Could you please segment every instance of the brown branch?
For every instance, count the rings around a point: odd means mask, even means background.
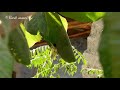
[[[85,37],[89,36],[90,32],[90,30],[87,31],[78,33],[77,33],[69,36],[70,39],[73,38]]]
[[[87,29],[91,29],[91,23],[81,23],[77,21],[72,21],[74,22],[68,22],[68,30],[76,28]]]

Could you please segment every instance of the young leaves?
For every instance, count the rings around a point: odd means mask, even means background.
[[[91,22],[96,21],[104,16],[106,14],[103,12],[60,12],[58,13],[64,16],[78,21],[83,22]]]
[[[33,67],[37,68],[37,72],[35,76],[33,77],[35,78],[39,78],[40,76],[43,77],[48,77],[52,78],[55,77],[53,78],[57,77],[56,75],[58,74],[59,76],[59,70],[62,70],[64,74],[65,73],[66,73],[70,76],[73,76],[77,71],[77,65],[80,64],[81,60],[82,61],[84,65],[87,63],[84,63],[86,61],[82,54],[78,51],[72,46],[72,48],[74,52],[75,58],[76,58],[76,62],[70,63],[66,62],[61,58],[60,58],[58,54],[56,58],[54,61],[51,57],[51,54],[50,54],[52,50],[49,46],[50,45],[45,45],[43,46],[38,47],[35,49],[31,50],[31,55],[32,59],[30,65],[27,67],[31,68]],[[77,56],[79,56],[79,57],[75,57]]]

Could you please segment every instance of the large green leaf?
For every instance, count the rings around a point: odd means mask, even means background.
[[[0,41],[0,78],[12,78],[13,62],[14,60],[12,56],[9,51],[7,46],[1,38]]]
[[[12,54],[15,58],[17,62],[27,65],[30,64],[30,51],[28,46],[27,41],[23,33],[19,27],[15,29],[10,32],[9,37],[9,41],[8,45],[10,50]]]
[[[13,64],[14,59],[9,51],[7,43],[8,43],[8,36],[11,29],[10,30],[10,25],[9,20],[4,17],[6,16],[10,13],[5,12],[1,12],[0,15],[0,21],[3,23],[1,25],[3,26],[3,30],[5,35],[4,39],[3,37],[2,39],[0,35],[0,78],[12,78]]]
[[[40,32],[40,33],[43,37],[43,39],[45,39],[48,43],[50,45],[54,46],[57,50],[60,55],[64,60],[68,62],[72,62],[76,60],[75,59],[72,49],[71,44],[69,40],[68,36],[65,30],[65,26],[64,28],[63,23],[60,16],[56,13],[52,12],[54,13],[50,12],[39,12],[35,13],[39,15],[36,15],[40,17],[38,18],[36,18],[40,21],[35,23],[37,24],[34,26],[40,26],[38,27]]]
[[[51,43],[56,47],[58,52],[63,59],[68,62],[74,62],[75,60],[75,59],[72,49],[71,44],[68,37],[67,32],[66,34],[65,29],[61,21],[60,16],[56,13],[46,12],[48,13],[41,13],[45,16],[43,17],[47,20],[43,23],[46,23],[47,27],[46,26],[47,32],[44,33],[45,37],[47,37],[46,40]]]
[[[105,77],[119,78],[120,76],[120,70],[119,72],[120,68],[120,14],[119,12],[117,13],[118,12],[110,13],[111,12],[107,13],[104,19],[104,30],[101,37],[101,40],[99,48],[100,60],[101,63],[103,67]]]
[[[64,16],[78,21],[83,22],[92,22],[97,20],[104,16],[106,14],[103,12],[60,12],[58,13]]]
[[[37,34],[38,35],[33,35],[28,32],[23,24],[21,22],[20,26],[25,35],[25,37],[26,37],[29,48],[33,46],[36,42],[40,42],[42,38],[42,37],[38,31]]]

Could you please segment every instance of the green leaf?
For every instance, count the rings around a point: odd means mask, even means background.
[[[75,20],[82,22],[92,22],[96,21],[104,16],[106,14],[103,12],[59,12],[61,15]]]
[[[119,73],[120,67],[120,13],[118,12],[114,12],[116,13],[107,13],[105,17],[104,18],[104,26],[105,24],[104,28],[101,38],[100,46],[99,47],[100,61],[102,65],[104,72],[104,76],[108,78],[119,78],[120,76],[120,71]]]
[[[0,35],[0,78],[12,78],[13,65],[13,61],[14,59],[9,51],[8,47],[7,43],[8,45],[8,39],[9,33],[11,29],[9,20],[4,17],[9,14],[6,12],[1,12],[0,15],[0,20],[2,23],[2,27],[3,25],[5,36],[3,40],[3,37],[2,39]]]
[[[40,42],[42,39],[42,37],[38,31],[37,30],[37,35],[33,35],[28,32],[23,24],[21,22],[20,26],[25,35],[25,37],[26,37],[29,48],[33,46],[36,42]]]
[[[13,62],[13,60],[14,60],[8,49],[7,45],[3,42],[4,41],[0,39],[0,78],[12,78]]]
[[[31,34],[36,35],[37,35],[39,28],[38,24],[36,23],[39,23],[40,19],[41,21],[42,19],[43,18],[39,19],[39,14],[33,14],[35,15],[31,16],[31,20],[26,20],[24,23],[25,26],[27,31]]]
[[[71,44],[68,37],[67,33],[65,32],[65,28],[64,28],[59,15],[55,13],[45,13],[46,21],[48,24],[47,23],[48,27],[47,33],[48,31],[49,33],[49,37],[50,43],[52,43],[55,47],[56,49],[57,47],[57,50],[60,55],[65,61],[70,62],[74,62],[75,60],[75,59],[72,49]],[[54,29],[55,30],[52,29],[53,27]]]
[[[21,28],[17,28],[13,30],[12,30],[9,35],[9,44],[8,42],[9,49],[14,57],[15,57],[16,61],[23,64],[27,65],[30,64],[30,51],[28,46],[27,41],[23,33],[20,29]]]

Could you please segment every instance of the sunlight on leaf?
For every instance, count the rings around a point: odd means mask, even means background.
[[[22,23],[21,22],[20,26],[25,35],[26,38],[29,46],[29,48],[33,46],[36,42],[40,42],[42,38],[42,37],[39,33],[38,31],[37,35],[33,35],[28,32],[27,31]]]

